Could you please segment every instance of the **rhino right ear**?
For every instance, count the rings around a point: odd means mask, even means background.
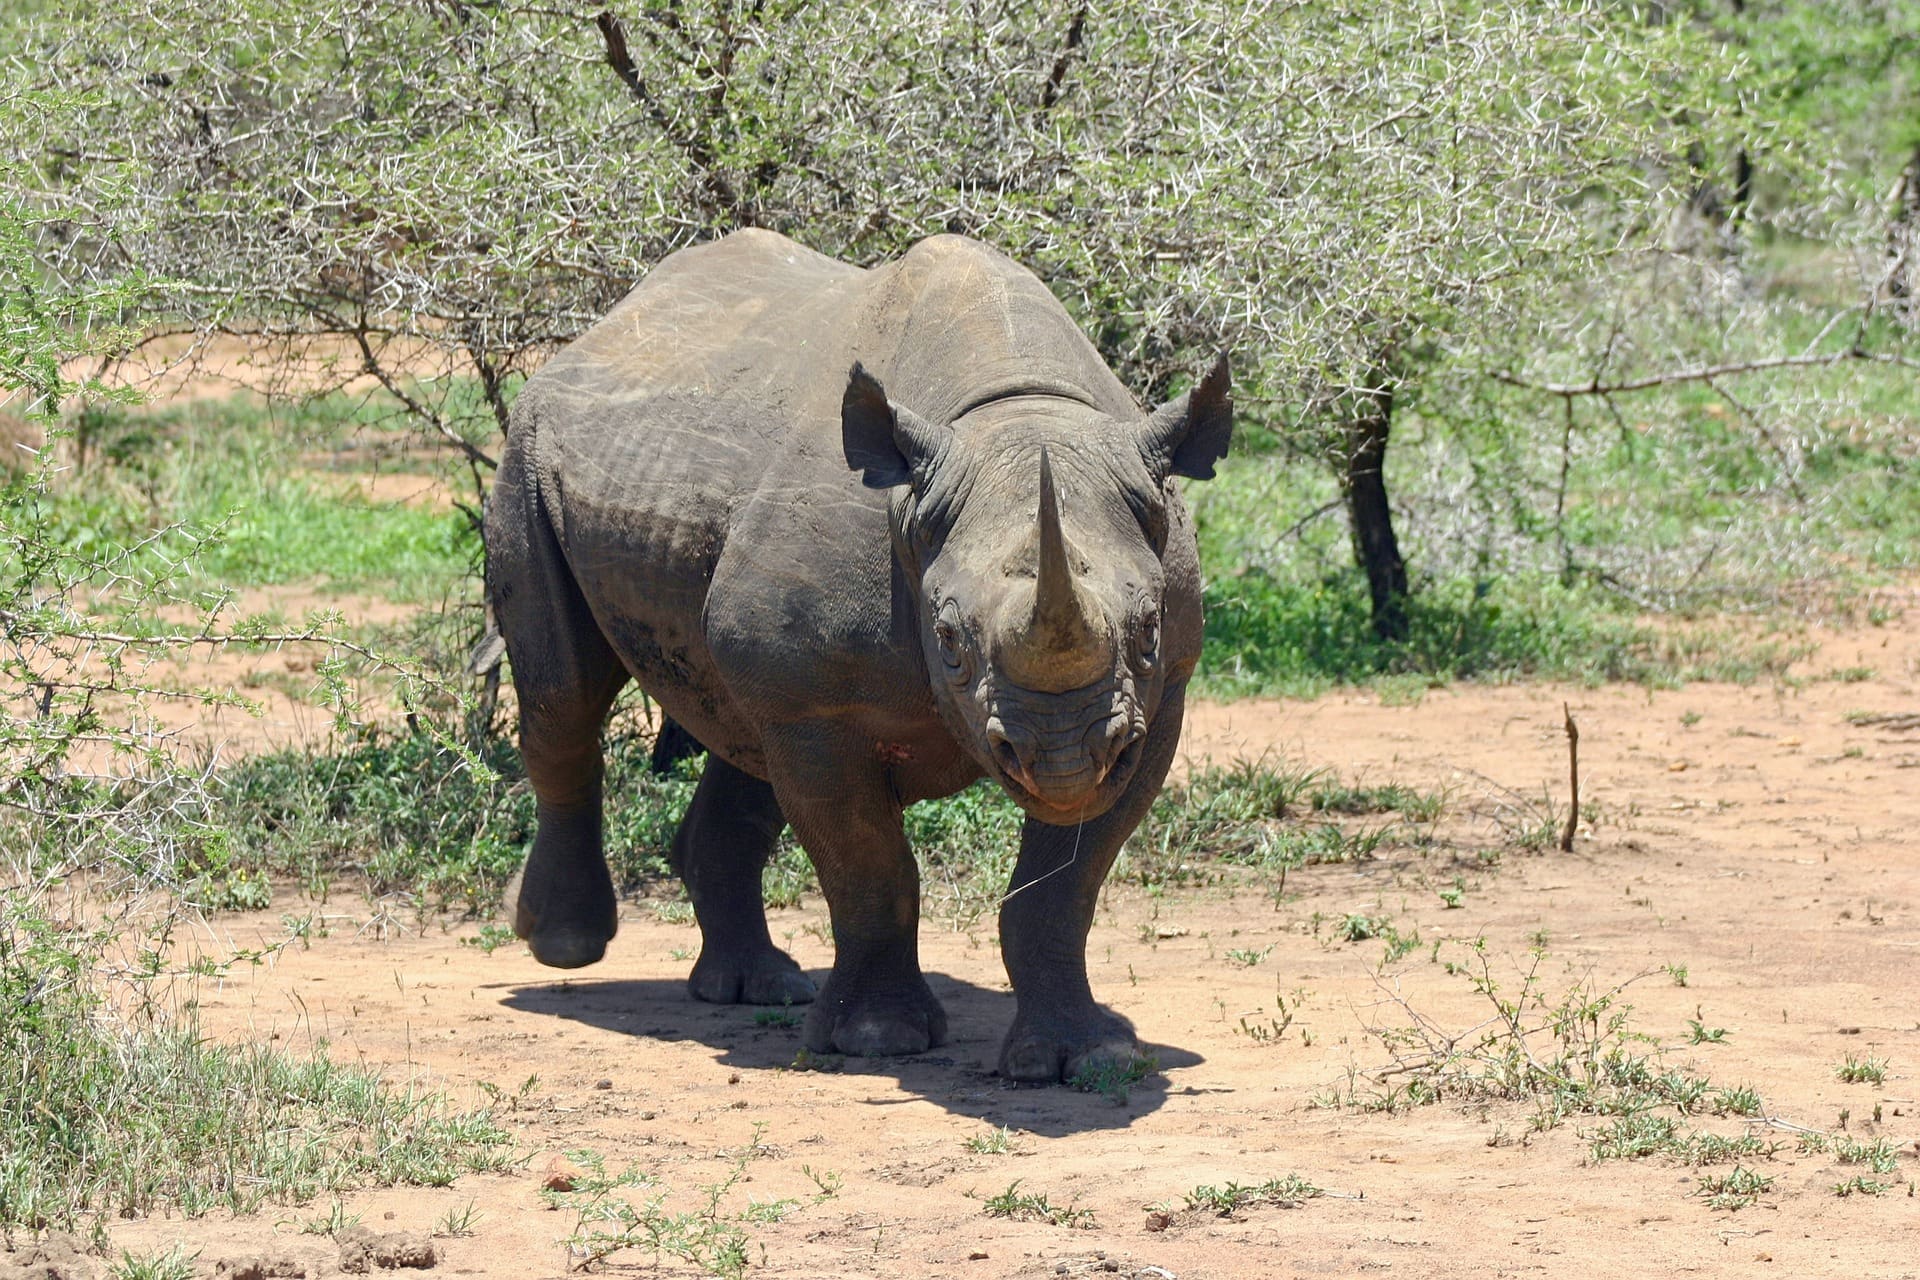
[[[891,403],[878,381],[857,362],[852,367],[842,404],[843,451],[849,468],[862,472],[865,487],[881,489],[922,481],[941,451],[946,435],[904,407]]]

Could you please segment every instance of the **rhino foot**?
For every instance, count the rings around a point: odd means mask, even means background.
[[[1141,1057],[1141,1049],[1130,1024],[1118,1015],[1096,1008],[1081,1016],[1017,1017],[1002,1047],[998,1072],[1004,1077],[1018,1081],[1054,1083],[1094,1077],[1106,1071],[1127,1068]]]
[[[896,1056],[920,1053],[947,1041],[947,1019],[943,1008],[920,979],[915,990],[837,997],[832,980],[807,1017],[804,1039],[808,1049],[817,1053],[837,1053],[852,1056]]]
[[[502,903],[512,911],[514,934],[525,940],[537,961],[546,966],[566,969],[581,968],[600,961],[617,929],[617,911],[609,893],[607,902],[590,901],[574,911],[556,910],[552,904],[544,911],[535,910],[523,896],[524,869],[510,881]]]
[[[789,955],[772,946],[757,952],[737,954],[714,951],[704,947],[688,979],[689,992],[697,999],[710,1003],[784,1006],[813,1003],[817,988]]]

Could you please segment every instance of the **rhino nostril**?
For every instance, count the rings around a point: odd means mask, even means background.
[[[1012,742],[1000,732],[989,728],[987,734],[994,759],[1003,772],[1011,777],[1025,781],[1030,778],[1028,762]]]

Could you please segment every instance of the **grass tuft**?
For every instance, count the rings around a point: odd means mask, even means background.
[[[1230,1181],[1218,1187],[1210,1185],[1199,1186],[1184,1195],[1187,1210],[1205,1211],[1221,1218],[1228,1218],[1245,1208],[1256,1205],[1272,1205],[1289,1208],[1296,1207],[1307,1200],[1323,1196],[1325,1191],[1294,1173],[1258,1184],[1242,1184]]]
[[[985,1200],[983,1206],[985,1215],[1019,1221],[1035,1221],[1057,1226],[1092,1228],[1095,1224],[1093,1211],[1071,1204],[1065,1206],[1055,1205],[1045,1193],[1023,1193],[1018,1190],[1022,1180],[1016,1180],[1003,1191]]]

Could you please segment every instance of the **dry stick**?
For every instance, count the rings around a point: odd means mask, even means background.
[[[1578,729],[1567,703],[1563,702],[1563,711],[1569,754],[1571,805],[1566,825],[1560,838],[1559,847],[1562,852],[1571,852],[1579,815],[1579,804]]]

